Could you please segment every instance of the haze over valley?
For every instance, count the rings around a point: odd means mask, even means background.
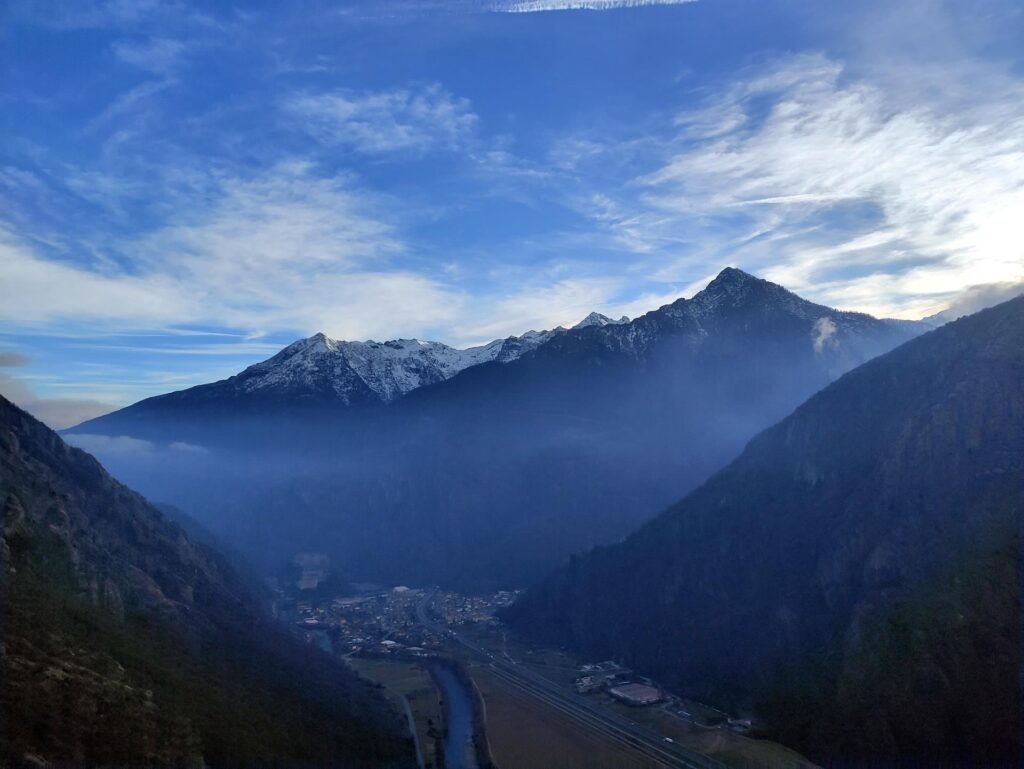
[[[557,330],[532,350],[517,337],[492,344],[494,358],[456,372],[436,365],[437,348],[414,340],[355,347],[316,335],[225,381],[150,399],[66,431],[69,441],[92,450],[124,480],[151,497],[181,507],[252,560],[273,571],[304,550],[322,551],[352,580],[441,585],[471,590],[520,588],[541,576],[571,554],[619,539],[717,470],[761,429],[778,420],[816,390],[854,366],[909,339],[929,326],[829,310],[734,268],[728,268],[691,299],[681,299],[629,322]]]

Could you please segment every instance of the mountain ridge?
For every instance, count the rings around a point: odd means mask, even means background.
[[[856,324],[872,317],[866,314],[832,309],[803,299],[783,288],[733,267],[725,267],[709,285],[689,299],[680,298],[631,320],[625,315],[616,320],[594,311],[571,328],[557,327],[549,331],[530,331],[461,350],[442,343],[401,338],[384,342],[335,340],[321,332],[289,344],[269,359],[250,366],[226,379],[152,397],[62,431],[66,434],[93,431],[96,427],[123,420],[129,425],[149,409],[179,408],[184,404],[216,400],[232,401],[232,408],[258,409],[271,405],[310,403],[321,406],[336,405],[359,407],[386,405],[420,388],[449,380],[467,369],[487,363],[507,363],[533,352],[559,336],[577,337],[578,333],[600,328],[625,351],[641,334],[634,329],[651,324],[643,319],[656,314],[693,318],[700,327],[700,320],[714,315],[721,305],[739,305],[751,291],[761,291],[767,299],[785,304],[788,310],[801,317],[827,318],[830,326],[818,331],[816,344],[835,344],[833,317]],[[929,327],[908,321],[877,319],[896,328],[923,330]]]
[[[355,580],[411,584],[442,583],[473,590],[524,586],[573,552],[619,538],[690,489],[731,458],[754,433],[786,415],[803,400],[847,370],[911,338],[918,328],[825,308],[738,270],[724,270],[706,289],[621,324],[592,325],[563,331],[506,363],[488,360],[380,406],[335,410],[314,399],[291,398],[244,408],[233,396],[204,401],[167,395],[168,409],[150,401],[83,426],[68,439],[90,441],[89,433],[132,436],[155,444],[149,456],[103,455],[115,472],[151,495],[185,510],[259,563],[274,567],[282,551],[323,550]],[[208,449],[202,456],[156,449],[182,441]]]
[[[633,665],[685,693],[743,709],[754,707],[775,737],[814,757],[856,767],[897,757],[986,763],[1019,756],[1016,717],[1020,707],[1016,673],[1020,655],[1019,528],[1024,503],[1024,304],[1024,297],[932,331],[860,366],[808,399],[785,419],[754,437],[736,460],[624,540],[575,557],[526,594],[506,615],[518,631]]]

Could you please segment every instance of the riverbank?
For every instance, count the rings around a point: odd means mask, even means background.
[[[411,717],[422,769],[496,769],[489,750],[483,701],[470,678],[459,664],[449,660],[436,659],[374,658],[352,657],[347,661],[359,674],[383,687],[399,710]]]
[[[486,706],[482,696],[473,680],[462,665],[448,660],[432,662],[431,671],[443,692],[451,692],[451,696],[445,696],[446,737],[445,742],[446,769],[496,769],[491,753],[487,732]],[[457,753],[457,757],[453,758],[453,751]]]
[[[433,677],[422,665],[393,659],[351,658],[346,659],[350,666],[363,677],[381,686],[394,704],[395,708],[407,718],[411,715],[413,723],[411,727],[416,745],[419,765],[424,769],[441,769],[443,762],[444,716],[441,697]]]

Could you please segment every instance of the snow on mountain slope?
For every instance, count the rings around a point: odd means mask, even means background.
[[[408,339],[356,342],[334,340],[321,333],[295,342],[267,361],[251,366],[232,379],[241,391],[248,393],[332,394],[346,403],[369,400],[391,401],[417,388],[448,379],[466,368],[490,361],[508,362],[535,348],[566,329],[559,327],[550,331],[530,331],[520,336],[496,340],[483,345],[459,349],[437,342]]]
[[[250,367],[234,378],[243,392],[332,394],[347,403],[368,399],[389,402],[417,388],[448,379],[465,369],[482,363],[494,361],[505,363],[516,359],[566,330],[560,326],[552,330],[532,331],[460,350],[439,342],[405,339],[356,342],[335,340],[322,333],[295,342],[270,359]],[[628,323],[627,316],[616,320],[593,311],[572,329]]]
[[[781,286],[730,267],[723,269],[709,285],[689,299],[683,298],[630,321],[587,322],[597,316],[595,312],[574,329],[595,326],[593,340],[603,347],[639,357],[664,333],[683,334],[695,346],[710,338],[718,338],[727,328],[744,336],[779,324],[806,327],[808,345],[817,355],[830,360],[837,375],[877,354],[875,344],[878,338],[894,334],[905,334],[907,339],[931,328],[922,322],[879,319],[863,313],[838,310],[808,301]]]
[[[596,312],[591,312],[587,317],[572,327],[574,329],[579,329],[594,326],[620,325],[630,322],[628,316],[623,316],[617,320]]]
[[[192,416],[201,412],[213,415],[263,409],[275,403],[290,408],[314,404],[373,406],[389,403],[414,390],[451,379],[461,371],[488,362],[508,363],[536,350],[541,357],[572,360],[609,354],[643,361],[663,340],[672,339],[678,353],[685,346],[693,352],[708,345],[719,350],[719,358],[746,344],[786,345],[801,337],[832,378],[925,329],[921,324],[876,319],[864,314],[840,311],[809,302],[777,285],[729,267],[691,299],[681,299],[632,320],[592,313],[573,327],[531,332],[460,350],[442,343],[407,339],[355,342],[334,340],[321,333],[295,342],[270,358],[227,379],[151,398],[78,427],[127,430],[161,412]]]

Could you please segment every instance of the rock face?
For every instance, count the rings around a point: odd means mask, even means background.
[[[672,687],[739,708],[753,708],[772,735],[822,761],[849,766],[894,760],[1016,766],[1020,756],[1019,731],[1020,609],[1019,528],[1024,510],[1024,297],[940,328],[852,371],[816,395],[780,423],[757,436],[734,462],[623,542],[576,558],[525,595],[506,616],[521,632],[573,646],[597,657],[612,656],[656,675]]]
[[[583,327],[557,332],[530,351],[505,340],[493,359],[374,407],[334,409],[305,393],[371,380],[366,373],[351,374],[355,353],[330,353],[331,340],[313,338],[317,356],[290,349],[232,379],[230,396],[216,384],[154,399],[79,427],[75,432],[128,435],[166,445],[181,441],[210,449],[187,466],[182,454],[160,463],[123,455],[106,458],[114,472],[152,496],[181,507],[256,561],[276,570],[303,549],[324,552],[353,579],[418,584],[441,583],[471,589],[525,586],[574,552],[618,539],[718,469],[755,434],[847,370],[917,334],[919,327],[835,310],[808,302],[777,286],[730,267],[692,299],[682,299],[626,323],[591,318]],[[242,409],[252,399],[236,394],[250,382],[257,392],[275,392],[260,408]],[[290,367],[291,358],[332,362]]]
[[[238,575],[220,555],[196,543],[137,494],[113,480],[91,456],[64,443],[58,435],[0,397],[0,506],[2,510],[4,765],[168,765],[220,767],[314,762],[343,766],[396,765],[409,755],[401,730],[377,695],[333,660],[312,654],[265,613],[263,588]]]

